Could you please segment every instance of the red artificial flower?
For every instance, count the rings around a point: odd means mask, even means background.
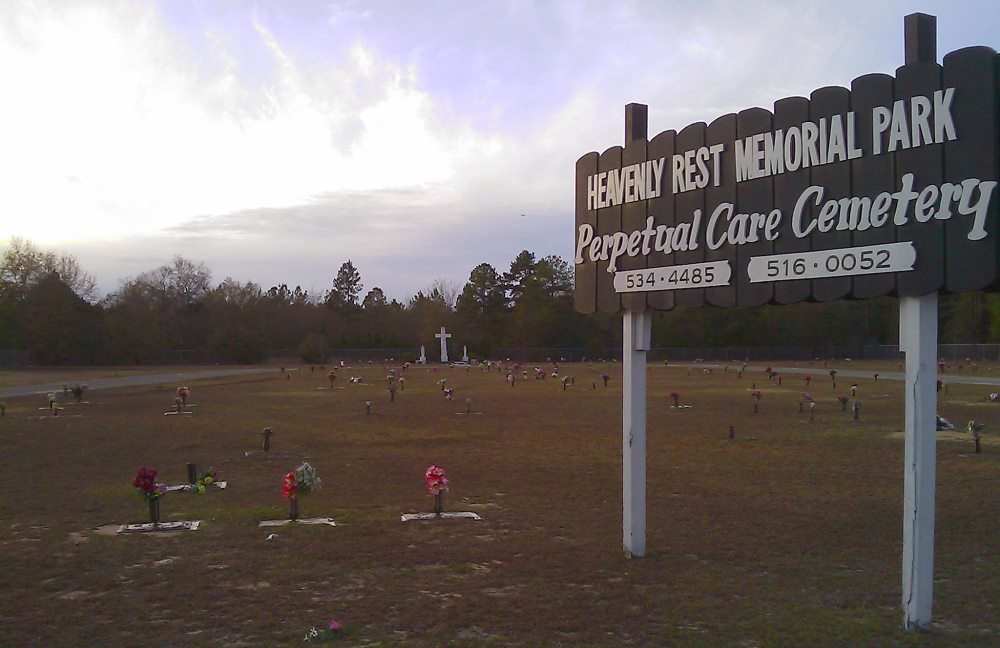
[[[762,392],[759,390],[752,390],[751,395],[755,400],[760,400],[762,397]]]
[[[297,486],[294,472],[288,472],[283,479],[283,496],[288,499],[290,499],[296,495],[297,490]]]

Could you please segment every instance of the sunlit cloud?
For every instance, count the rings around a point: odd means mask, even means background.
[[[624,104],[648,103],[650,134],[803,93],[871,72],[892,72],[902,59],[902,16],[915,10],[939,14],[939,54],[973,43],[996,46],[1000,6],[986,2],[846,1],[835,7],[826,2],[622,2],[588,5],[569,0],[534,3],[268,1],[243,4],[188,1],[83,0],[71,2],[17,0],[0,4],[0,76],[5,82],[0,119],[0,239],[15,235],[76,255],[108,291],[120,278],[154,267],[178,253],[209,264],[217,277],[326,287],[340,262],[351,257],[368,281],[403,299],[439,276],[463,282],[474,265],[485,261],[502,268],[522,249],[570,257],[573,167],[580,154],[622,143]]]

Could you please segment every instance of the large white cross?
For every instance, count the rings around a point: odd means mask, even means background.
[[[452,334],[446,333],[446,328],[442,325],[440,332],[433,337],[440,338],[441,352],[441,363],[448,363],[448,356],[446,339],[452,337]]]

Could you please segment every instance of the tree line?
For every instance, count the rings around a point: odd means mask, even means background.
[[[472,357],[495,357],[514,348],[579,348],[592,359],[621,344],[620,316],[607,314],[579,315],[572,306],[573,267],[562,258],[521,251],[504,270],[483,262],[472,269],[464,286],[440,279],[403,302],[388,299],[380,286],[366,290],[360,270],[349,259],[341,265],[328,290],[318,295],[284,284],[268,287],[227,277],[215,284],[208,266],[176,255],[171,262],[122,280],[116,290],[99,298],[94,278],[70,255],[44,251],[25,239],[13,238],[0,261],[0,349],[29,351],[36,364],[150,364],[178,358],[182,350],[194,350],[191,361],[252,363],[264,361],[272,352],[292,350],[305,362],[323,362],[341,349],[409,349],[414,358],[421,344],[435,350],[434,333],[446,325],[457,345],[467,345]],[[802,346],[821,350],[833,344],[894,344],[898,339],[898,308],[893,298],[774,307],[677,309],[654,316],[653,345],[678,347],[765,346]],[[941,343],[1000,342],[1000,297],[979,292],[943,297],[939,314]]]

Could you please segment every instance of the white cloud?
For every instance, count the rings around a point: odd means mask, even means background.
[[[318,66],[314,60],[301,67],[264,24],[255,20],[253,26],[274,67],[274,79],[261,88],[254,86],[253,75],[237,76],[238,63],[219,34],[206,34],[205,51],[222,62],[220,66],[199,66],[171,37],[155,12],[123,6],[94,5],[51,12],[22,12],[15,14],[17,36],[0,40],[0,76],[7,82],[6,102],[0,105],[0,137],[5,143],[0,172],[14,182],[4,198],[3,212],[16,215],[9,232],[45,244],[76,239],[124,237],[177,225],[197,216],[308,204],[315,195],[340,191],[376,191],[408,185],[447,185],[467,159],[495,150],[497,144],[461,125],[436,124],[433,99],[417,85],[415,71],[384,60],[360,42],[347,43],[341,53]]]

